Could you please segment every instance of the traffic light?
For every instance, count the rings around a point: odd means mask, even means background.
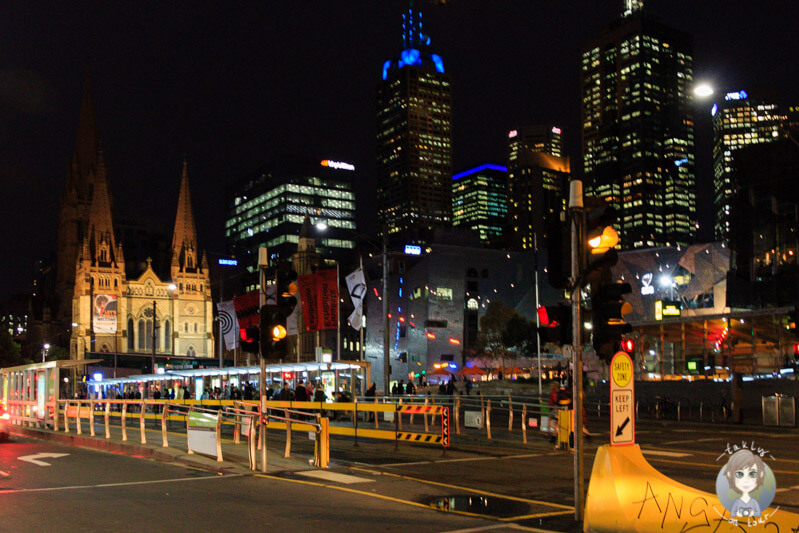
[[[296,284],[297,273],[286,266],[278,268],[276,276],[275,304],[264,305],[261,309],[261,331],[262,355],[266,360],[278,361],[286,359],[287,355],[287,319],[293,313],[297,303],[296,294],[298,289]]]
[[[596,279],[595,273],[599,273],[599,279],[609,279],[609,269],[618,262],[618,254],[615,249],[619,239],[617,231],[612,227],[617,221],[617,212],[615,208],[606,204],[603,200],[596,198],[586,198],[585,233],[584,244],[585,266],[581,275],[584,280],[592,278]]]
[[[240,330],[241,334],[241,343],[242,351],[255,354],[259,353],[259,339],[260,335],[258,326],[250,327]]]
[[[795,309],[789,316],[788,321],[788,328],[791,334],[792,334],[796,337],[799,337],[799,328],[796,326],[799,326],[799,310]]]
[[[635,348],[635,344],[633,340],[628,338],[629,339],[624,339],[621,343],[621,349],[627,353],[631,355],[634,353]]]
[[[592,283],[593,344],[598,356],[602,359],[609,361],[620,346],[623,335],[632,332],[632,326],[624,321],[624,315],[632,311],[631,303],[623,301],[623,295],[631,292],[630,283],[618,282],[602,284],[602,282]]]
[[[572,340],[572,311],[570,306],[562,304],[551,306],[542,306],[537,309],[538,319],[540,325],[538,332],[543,342],[558,343],[562,345],[571,344]]]
[[[565,218],[565,212],[550,216],[547,225],[546,243],[547,249],[547,276],[550,285],[555,288],[562,289],[567,287],[569,278],[571,274],[570,243],[570,230]]]

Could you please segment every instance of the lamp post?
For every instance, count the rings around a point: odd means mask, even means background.
[[[50,347],[50,345],[49,343],[45,343],[43,346],[42,355],[42,361],[43,363],[46,362],[46,356],[48,351]]]

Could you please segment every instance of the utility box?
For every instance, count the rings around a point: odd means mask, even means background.
[[[785,427],[796,427],[795,406],[795,397],[790,396],[778,395],[778,411],[779,425]]]
[[[470,428],[483,429],[483,416],[481,411],[465,411],[464,416],[465,414],[464,423],[465,427]]]
[[[779,426],[778,396],[762,396],[762,404],[763,426]]]

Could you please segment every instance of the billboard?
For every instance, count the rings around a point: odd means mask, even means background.
[[[117,295],[98,294],[93,296],[93,329],[95,333],[116,333],[117,329]]]

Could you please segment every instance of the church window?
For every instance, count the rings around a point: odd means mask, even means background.
[[[129,318],[127,325],[127,345],[128,351],[133,351],[135,347],[134,342],[134,323],[132,318]]]
[[[185,322],[184,325],[184,332],[188,333],[189,329],[189,327],[188,322]]]
[[[146,349],[151,351],[152,347],[153,324],[152,320],[148,319],[146,322],[146,336],[145,340],[146,344]]]
[[[164,350],[170,350],[171,346],[171,330],[170,326],[171,326],[170,322],[167,318],[164,323]]]
[[[186,354],[189,357],[196,357],[196,352],[193,346],[191,347],[189,347]]]
[[[197,333],[198,331],[198,323],[195,322],[194,325],[194,333]]]
[[[145,327],[144,320],[138,320],[138,350],[142,350],[146,349],[145,338]]]

